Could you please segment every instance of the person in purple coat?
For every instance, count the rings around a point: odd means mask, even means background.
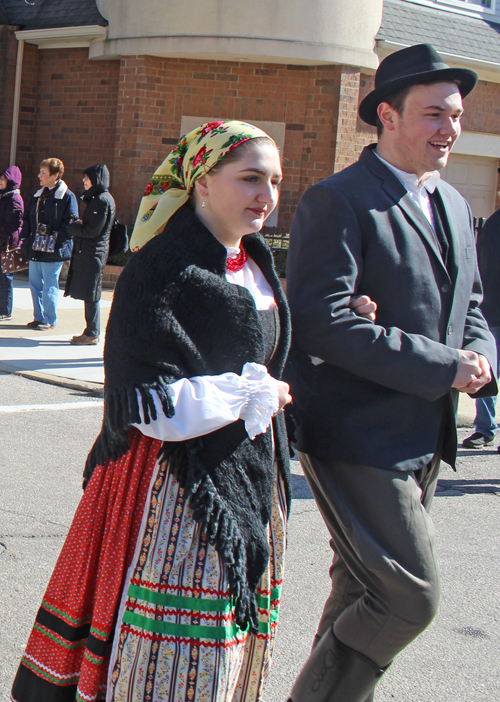
[[[18,247],[19,235],[22,224],[24,208],[24,203],[19,190],[22,179],[21,170],[15,165],[7,168],[0,175],[0,252]],[[0,321],[11,319],[13,306],[13,275],[4,273],[0,271]]]

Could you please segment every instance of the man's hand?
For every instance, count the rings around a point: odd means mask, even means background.
[[[370,296],[364,295],[352,297],[349,306],[356,315],[367,319],[371,321],[375,321],[376,317],[377,304],[371,300]]]
[[[489,363],[485,357],[473,351],[465,350],[459,350],[459,364],[456,376],[452,386],[462,392],[473,394],[490,382],[492,378],[491,371]]]

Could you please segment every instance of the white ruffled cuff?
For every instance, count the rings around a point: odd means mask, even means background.
[[[243,366],[241,378],[242,385],[246,392],[247,398],[240,412],[240,418],[244,420],[247,433],[252,440],[258,435],[265,432],[269,426],[272,418],[279,410],[278,382],[268,374],[266,367],[256,363],[247,363]]]

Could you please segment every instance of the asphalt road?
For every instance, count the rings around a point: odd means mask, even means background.
[[[81,475],[85,458],[99,429],[102,409],[98,400],[79,392],[28,380],[15,375],[0,375],[0,585],[0,700],[8,700],[11,683],[38,607],[80,496]],[[432,626],[397,659],[379,685],[375,702],[500,702],[500,552],[498,534],[498,511],[500,492],[500,455],[492,449],[478,452],[460,450],[458,474],[444,468],[433,508],[443,579],[442,609]],[[289,530],[288,560],[280,627],[265,702],[285,702],[291,685],[309,651],[323,602],[328,592],[328,566],[330,558],[328,536],[297,463],[293,464],[294,505]],[[469,429],[460,429],[462,439]]]

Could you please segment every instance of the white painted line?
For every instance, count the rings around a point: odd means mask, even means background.
[[[79,409],[93,407],[102,407],[104,403],[102,400],[94,400],[90,401],[85,401],[69,403],[50,404],[26,405],[0,406],[0,413],[30,412],[31,411],[51,411],[58,410]]]

